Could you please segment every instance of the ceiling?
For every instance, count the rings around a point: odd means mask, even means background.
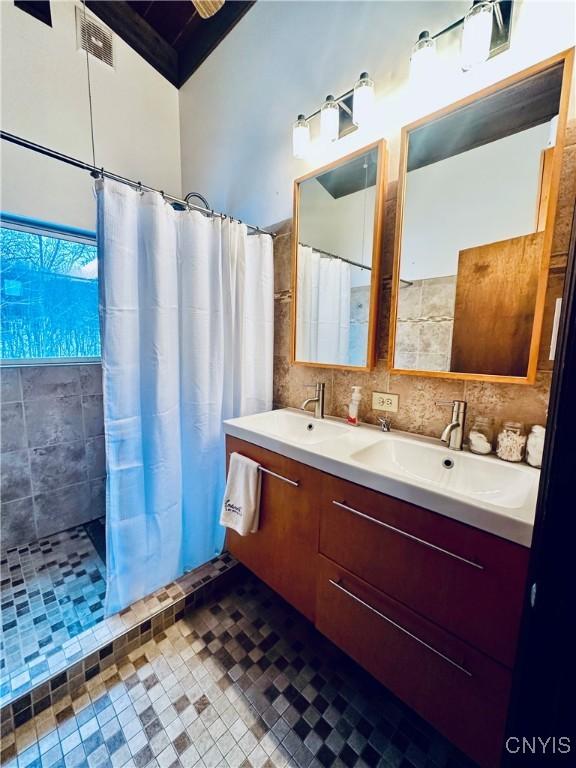
[[[131,0],[110,2],[106,0],[86,0],[86,6],[178,89],[201,64],[252,6],[256,0],[227,0],[222,8],[210,19],[202,19],[190,0]]]

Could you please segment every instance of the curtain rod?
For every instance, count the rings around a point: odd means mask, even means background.
[[[340,260],[351,265],[368,271],[372,271],[372,268],[363,264],[355,262],[335,254],[328,252],[322,250],[313,246],[300,242],[299,245],[303,247],[307,247],[325,256],[336,259]]]
[[[179,204],[188,209],[193,209],[223,219],[229,218],[235,220],[231,216],[191,203],[141,183],[140,181],[135,181],[82,161],[70,156],[51,149],[2,130],[0,134],[1,139],[51,158],[80,169],[89,171],[94,178],[103,177],[143,190],[159,193],[167,201]],[[246,224],[247,228],[258,233],[270,235],[272,239],[276,237],[276,233],[269,232],[257,226]],[[236,219],[240,223],[244,223],[240,220]]]

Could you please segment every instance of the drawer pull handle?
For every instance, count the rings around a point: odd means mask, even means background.
[[[415,635],[360,598],[336,581],[330,579],[329,583],[333,586],[364,607],[374,613],[374,614],[417,642],[469,677],[472,677],[472,673],[468,670]]]
[[[267,474],[289,484],[295,487],[299,487],[299,482],[285,477],[266,468],[262,466],[259,466],[259,471],[263,473]]]
[[[333,504],[353,514],[419,543],[480,570],[484,570],[484,566],[476,562],[467,559],[448,550],[442,548],[396,527],[378,520],[355,509],[343,503],[333,500]]]

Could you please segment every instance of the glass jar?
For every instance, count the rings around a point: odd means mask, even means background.
[[[534,467],[539,468],[542,466],[542,460],[545,436],[545,427],[538,425],[534,425],[531,430],[530,435],[528,436],[526,452],[526,459],[527,463]]]
[[[500,459],[511,462],[519,462],[523,459],[527,438],[524,426],[521,422],[505,421],[498,435],[497,440],[496,453]]]
[[[493,448],[494,431],[492,421],[489,417],[477,416],[474,420],[469,435],[469,448],[471,452],[479,454],[488,454],[492,452]]]

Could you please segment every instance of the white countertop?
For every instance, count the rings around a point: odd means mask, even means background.
[[[283,409],[224,421],[224,432],[338,477],[425,508],[527,547],[531,544],[540,471],[525,464],[510,464],[492,456],[480,456],[466,451],[451,451],[439,440],[397,431],[386,433],[371,425],[350,426],[344,420],[331,417],[316,421],[312,414],[295,409]],[[450,469],[444,466],[446,461],[454,463]]]

